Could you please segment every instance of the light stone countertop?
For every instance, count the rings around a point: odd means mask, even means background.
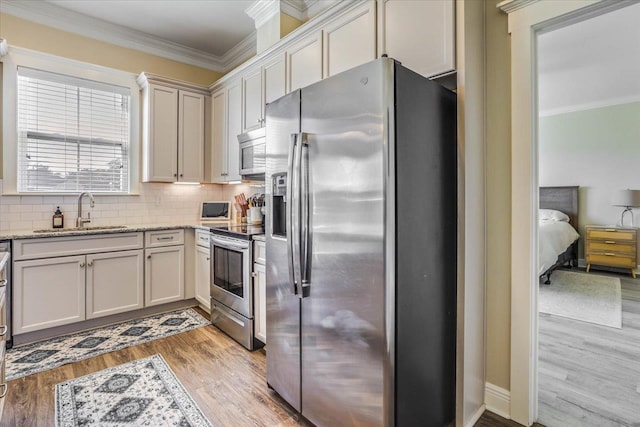
[[[196,229],[209,230],[211,226],[202,225],[195,222],[192,224],[154,224],[128,225],[122,228],[108,228],[84,229],[74,229],[70,231],[62,231],[40,232],[37,233],[32,230],[14,230],[4,231],[0,233],[0,240],[30,239],[35,238],[42,238],[99,234],[126,233],[161,230],[182,229]]]

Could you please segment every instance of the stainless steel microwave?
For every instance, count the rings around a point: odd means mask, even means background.
[[[260,128],[238,135],[239,147],[239,153],[240,175],[245,179],[253,179],[264,180],[265,168],[265,128]]]

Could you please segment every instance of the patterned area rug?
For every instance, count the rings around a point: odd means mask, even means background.
[[[124,322],[74,334],[54,338],[13,348],[7,351],[6,379],[11,380],[102,354],[187,331],[210,324],[210,321],[191,309],[179,310]]]
[[[622,329],[622,307],[621,284],[619,278],[599,275],[591,273],[573,272],[557,270],[552,274],[552,285],[540,285],[539,292],[539,312],[615,328]]]
[[[161,356],[157,354],[150,357],[138,360],[57,384],[55,390],[56,427],[92,426],[110,427],[139,426],[191,426],[195,427],[211,425]]]

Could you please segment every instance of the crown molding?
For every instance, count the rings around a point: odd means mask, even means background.
[[[300,21],[304,21],[308,19],[307,13],[308,7],[305,0],[280,0],[280,6],[281,12],[299,20]]]
[[[496,5],[497,8],[504,12],[508,14],[525,7],[540,0],[504,0]]]
[[[56,6],[47,2],[39,1],[0,0],[2,4],[2,12],[24,19],[119,46],[136,50],[184,63],[219,72],[226,73],[255,53],[255,34],[249,36],[222,56],[216,55],[182,45],[116,24],[111,23]]]
[[[140,89],[144,89],[151,83],[159,84],[165,86],[173,87],[177,89],[182,89],[206,95],[210,93],[207,87],[198,85],[184,81],[154,74],[152,73],[142,72],[137,76],[136,81]]]
[[[336,4],[341,2],[341,0],[304,0],[306,8],[306,19],[311,19],[315,17],[326,10],[335,6]],[[366,0],[356,0],[361,2]]]
[[[256,30],[267,22],[273,17],[280,13],[280,0],[256,0],[252,5],[245,9],[245,13],[254,20]]]
[[[7,42],[4,38],[0,38],[0,59],[5,56],[8,52],[8,47]]]

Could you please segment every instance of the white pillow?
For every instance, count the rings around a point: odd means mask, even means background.
[[[569,222],[569,217],[564,213],[560,211],[551,209],[539,209],[539,220],[548,221],[560,221]]]

